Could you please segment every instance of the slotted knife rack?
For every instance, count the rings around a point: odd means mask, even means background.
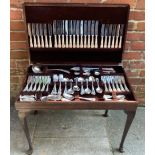
[[[53,23],[27,23],[29,39],[29,44],[31,48],[117,48],[122,48],[122,43],[124,27],[124,24],[108,24],[100,23],[99,21],[91,20],[54,20]]]

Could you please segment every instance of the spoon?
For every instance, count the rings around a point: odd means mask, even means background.
[[[58,75],[57,74],[53,74],[53,78],[54,86],[51,94],[57,95],[55,94],[57,94],[56,83],[57,81],[58,83]]]
[[[83,87],[84,78],[81,77],[77,79],[79,80],[77,81],[81,82],[81,89],[80,94],[83,95],[85,94],[85,91]]]
[[[70,87],[67,92],[69,94],[74,94],[74,89],[73,91],[72,86],[73,80],[71,79],[69,80],[70,84]]]
[[[75,85],[73,87],[74,92],[75,91],[79,91],[80,89],[77,84],[78,82],[78,77],[76,77],[75,80]]]
[[[92,89],[91,93],[92,95],[96,95],[95,89],[94,88],[94,84],[95,78],[92,76],[90,76],[89,79],[90,82],[92,82]]]
[[[85,92],[86,94],[90,94],[91,92],[91,91],[88,86],[88,84],[89,80],[87,78],[86,81],[86,87]]]
[[[99,84],[99,80],[100,79],[96,78],[97,85],[96,92],[101,94],[103,91],[100,87]]]
[[[61,95],[62,93],[61,81],[62,83],[63,81],[63,74],[59,74],[58,78],[59,80],[59,85],[58,94]]]
[[[32,71],[35,73],[42,73],[41,68],[39,66],[35,65],[32,66]]]
[[[72,100],[74,99],[74,96],[66,93],[63,93],[63,97],[71,101]]]
[[[64,78],[63,80],[65,83],[64,93],[67,93],[67,86],[68,78]]]

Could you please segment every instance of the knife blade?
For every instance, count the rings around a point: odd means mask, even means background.
[[[80,44],[79,46],[79,42],[80,28],[80,20],[77,20],[76,23],[76,42],[75,47],[79,48]]]
[[[108,40],[108,48],[112,47],[111,46],[111,41],[112,29],[112,24],[109,24],[109,29],[108,33],[109,31],[108,35],[109,39]]]
[[[54,47],[57,48],[58,47],[57,42],[57,31],[56,27],[57,25],[57,21],[55,19],[53,22],[53,27],[54,41]]]
[[[31,28],[31,24],[29,22],[27,26],[28,26],[28,33],[30,41],[30,47],[33,47],[32,37],[32,33],[30,32],[32,31]]]
[[[115,48],[118,48],[118,43],[120,30],[120,24],[117,24],[116,27],[116,37]]]
[[[95,47],[94,42],[95,28],[95,20],[92,20],[91,29],[91,48],[94,48]]]
[[[63,19],[61,23],[62,25],[62,48],[65,48],[64,36],[65,32],[65,21]]]
[[[116,32],[116,24],[113,24],[112,27],[112,43],[111,48],[114,48],[115,44],[115,40]]]
[[[41,38],[41,46],[43,49],[44,45],[43,34],[43,27],[41,23],[39,25],[39,30]]]
[[[107,43],[108,39],[107,41],[108,34],[109,24],[105,24],[104,35],[105,39],[104,44],[104,48],[107,48]]]
[[[104,33],[105,29],[105,24],[102,24],[101,29],[101,39],[100,48],[103,48],[103,38],[105,34],[104,35],[105,31]]]
[[[72,48],[72,30],[73,32],[72,27],[72,20],[69,20],[69,47]]]
[[[90,41],[91,29],[91,20],[88,20],[88,37],[87,48],[90,48]]]
[[[49,40],[49,47],[52,47],[52,38],[51,40],[52,34],[52,25],[50,24],[48,24],[48,28]]]
[[[124,24],[121,24],[120,27],[120,34],[119,32],[120,37],[119,44],[119,48],[123,47],[122,46],[122,40],[124,27]]]
[[[80,48],[83,48],[83,33],[84,35],[83,31],[84,25],[84,21],[82,19],[80,22],[80,37],[81,35],[80,42]]]
[[[73,30],[73,48],[75,48],[76,44],[75,45],[75,40],[76,28],[76,20],[73,20],[72,24]]]
[[[58,48],[61,48],[61,20],[57,20],[56,25],[57,25],[57,29],[58,41]]]
[[[69,30],[68,25],[68,20],[65,20],[65,29],[66,41],[65,47],[68,48],[68,28]]]
[[[45,39],[45,47],[48,48],[48,44],[47,35],[47,29],[46,24],[43,24],[43,28]]]
[[[37,40],[37,44],[40,49],[40,39],[39,34],[40,36],[39,31],[39,24],[37,22],[36,26],[36,30]]]
[[[99,47],[98,46],[98,29],[99,21],[96,21],[95,26],[95,48]]]
[[[85,20],[84,23],[84,48],[88,47],[87,46],[87,37],[86,39],[87,35],[87,20]]]
[[[37,47],[36,38],[36,30],[35,25],[36,24],[32,23],[32,32],[34,43],[34,47]]]

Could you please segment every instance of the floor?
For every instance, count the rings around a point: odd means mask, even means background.
[[[36,115],[30,114],[28,117],[29,127],[31,135],[34,148],[33,155],[117,155],[122,154],[117,151],[120,141],[122,133],[124,126],[126,115],[121,111],[109,111],[109,117],[106,118],[101,116],[104,111],[94,110],[85,110],[81,111],[79,110],[70,111],[64,110],[66,111],[58,111],[40,112]],[[145,110],[143,107],[139,107],[137,111],[136,116],[133,123],[131,127],[125,143],[125,153],[122,155],[144,155],[145,153],[144,147],[145,143]],[[14,106],[11,106],[11,143],[11,155],[25,155],[25,151],[27,148],[27,142],[19,121],[16,110],[15,110]]]

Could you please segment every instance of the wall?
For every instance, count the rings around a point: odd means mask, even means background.
[[[26,37],[23,18],[23,14],[22,3],[25,2],[41,2],[70,3],[122,3],[126,3],[130,4],[131,8],[129,24],[128,29],[127,39],[125,51],[123,55],[123,64],[126,71],[128,75],[130,81],[138,99],[140,100],[143,105],[144,101],[144,93],[145,89],[144,85],[145,81],[145,64],[144,60],[145,46],[145,10],[144,0],[24,0],[11,0],[10,3],[10,19],[10,30],[11,28],[10,34],[11,32],[10,41],[11,51],[10,55],[11,59],[10,58],[11,77],[10,82],[11,80],[11,99],[15,97],[18,94],[20,85],[22,83],[28,64],[28,54],[26,46]]]

